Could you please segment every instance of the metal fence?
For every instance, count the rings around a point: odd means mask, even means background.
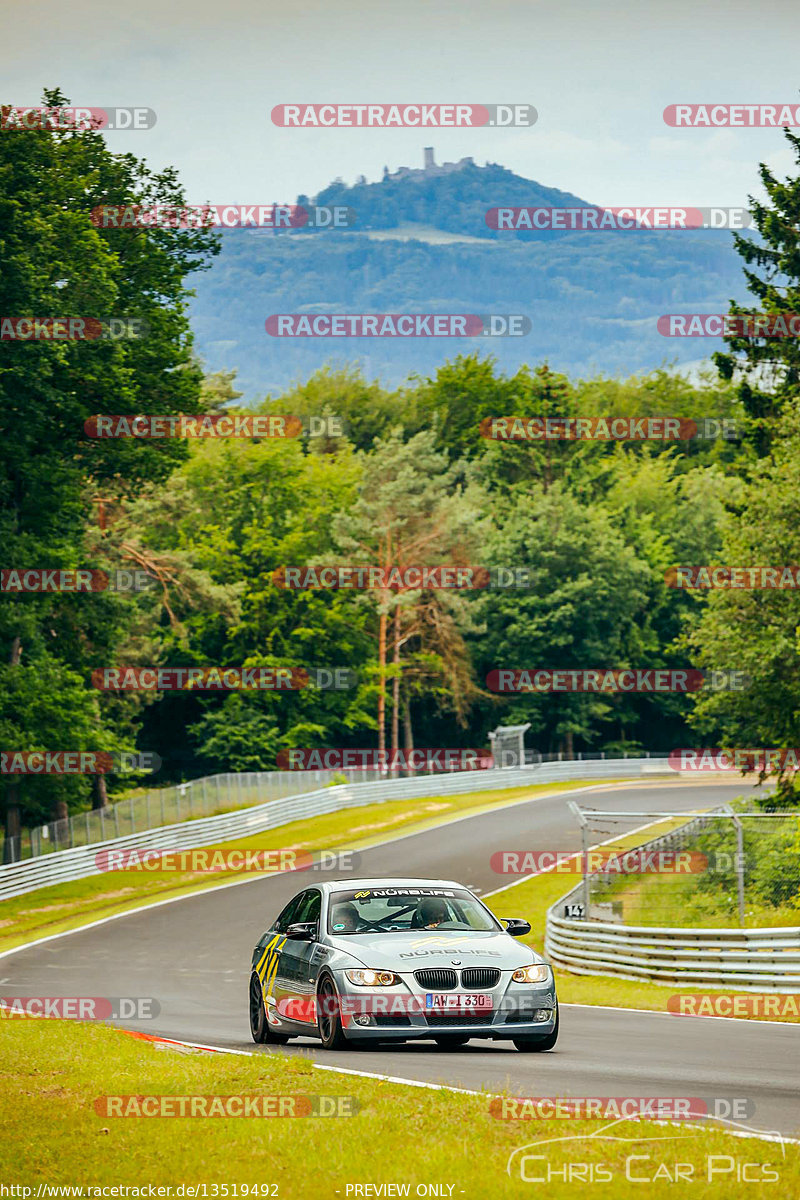
[[[79,879],[101,872],[97,864],[100,849],[121,848],[184,850],[216,844],[239,837],[246,837],[295,821],[343,809],[402,799],[423,798],[502,789],[553,782],[592,779],[634,778],[656,772],[673,775],[667,759],[587,760],[536,764],[519,768],[450,773],[395,780],[383,778],[370,782],[339,784],[250,805],[245,809],[143,830],[91,844],[85,843],[0,867],[0,899],[19,895],[43,886]],[[260,775],[248,776],[250,794],[262,800]],[[293,779],[297,781],[298,773],[288,773]],[[264,773],[268,779],[278,773]]]
[[[370,782],[387,778],[386,771],[366,768],[357,772],[328,770],[259,772],[218,774],[159,789],[150,789],[100,809],[87,811],[23,831],[21,836],[5,840],[2,860],[11,863],[66,849],[95,844],[142,831],[303,793],[346,776],[349,782]],[[542,755],[530,750],[526,752],[526,764],[537,765],[547,762],[563,762],[563,755]],[[578,761],[605,761],[605,754],[577,756]],[[642,753],[641,757],[650,758],[650,751]]]
[[[617,920],[629,925],[727,925],[727,912],[735,896],[739,927],[744,927],[749,916],[751,925],[797,921],[797,898],[800,894],[800,810],[764,812],[725,806],[656,840],[652,850],[690,851],[661,870],[653,870],[645,861],[629,863],[624,870],[594,870],[584,879],[584,906],[590,918]],[[629,823],[634,813],[600,813],[573,803],[569,805],[582,823],[586,843],[590,829],[605,830],[616,819]]]
[[[315,770],[218,774],[164,788],[147,790],[100,809],[83,812],[24,831],[21,837],[8,840],[6,859],[14,862],[81,846],[103,843],[110,839],[250,806],[271,800],[299,794],[328,784],[342,772]],[[360,776],[368,780],[381,777],[377,771],[363,771]]]
[[[598,906],[591,906],[582,920],[563,916],[566,909],[587,900],[586,881],[581,881],[549,909],[546,920],[545,954],[554,965],[580,975],[601,975],[682,987],[694,985],[754,992],[792,993],[800,989],[800,926],[747,929],[625,925],[621,922],[597,920],[592,917]],[[679,829],[640,845],[642,850],[680,847],[715,819],[712,815],[694,819]],[[599,871],[589,877],[589,883],[601,880],[604,873]]]

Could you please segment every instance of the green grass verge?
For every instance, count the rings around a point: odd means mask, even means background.
[[[150,903],[220,885],[244,877],[234,872],[192,872],[127,870],[109,872],[73,882],[49,886],[0,902],[0,952],[36,938],[76,928],[92,921]],[[601,782],[615,782],[606,780],[556,783],[450,796],[399,800],[348,809],[287,824],[248,838],[220,844],[220,848],[267,849],[292,848],[309,851],[338,848],[361,849],[399,833],[409,833],[431,828],[468,813],[475,813],[519,802],[534,796],[567,791]]]
[[[622,1200],[642,1196],[642,1184],[625,1176],[651,1179],[647,1196],[675,1200],[675,1164],[682,1164],[702,1196],[718,1200],[737,1194],[737,1178],[746,1163],[749,1180],[777,1180],[776,1195],[797,1195],[800,1188],[800,1147],[736,1138],[718,1128],[625,1121],[610,1129],[604,1120],[499,1120],[490,1115],[488,1097],[427,1090],[314,1069],[309,1059],[273,1053],[246,1057],[162,1052],[106,1027],[20,1017],[0,1021],[0,1119],[5,1135],[0,1141],[0,1177],[5,1184],[36,1188],[41,1184],[87,1187],[170,1187],[175,1198],[179,1187],[206,1185],[206,1196],[241,1196],[243,1184],[287,1200],[346,1200],[354,1185],[406,1184],[412,1197],[421,1184],[445,1185],[439,1194],[465,1200],[501,1200],[532,1192],[520,1178],[519,1154],[511,1177],[505,1172],[510,1154],[519,1147],[551,1139],[571,1139],[532,1147],[528,1152],[542,1159],[523,1164],[527,1179],[549,1175],[548,1200],[574,1195],[577,1185],[564,1179],[567,1172],[611,1176],[600,1194]],[[95,1100],[108,1096],[352,1096],[360,1107],[356,1116],[342,1118],[110,1117],[96,1113]]]
[[[724,989],[711,989],[697,984],[683,988],[609,977],[574,975],[560,968],[557,972],[558,995],[561,1002],[602,1006],[637,1008],[665,1012],[670,994],[706,992],[710,995],[748,995]],[[532,925],[532,933],[524,940],[542,954],[544,947],[544,935],[547,910],[578,881],[576,874],[547,872],[484,899],[496,915],[525,917]],[[653,826],[646,835],[633,833],[609,843],[608,850],[623,850],[663,833],[679,822],[665,822]],[[761,1020],[780,1020],[790,1023],[800,1023],[800,1012],[780,1015],[753,1016],[746,1019]]]
[[[739,924],[736,894],[722,885],[716,891],[700,891],[700,875],[657,875],[653,874],[632,879],[623,877],[615,881],[599,899],[621,901],[623,921],[629,925],[716,928],[728,928]],[[800,896],[796,904],[771,905],[753,897],[748,888],[745,892],[744,928],[759,928],[797,926],[800,922]]]

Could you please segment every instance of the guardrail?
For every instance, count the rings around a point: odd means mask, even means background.
[[[333,769],[316,769],[305,771],[271,771],[215,774],[156,789],[145,788],[140,792],[98,809],[88,810],[23,831],[21,835],[4,840],[0,830],[3,853],[0,859],[6,864],[83,845],[100,843],[132,833],[179,823],[189,818],[207,816],[283,797],[302,794],[314,787],[328,785],[336,778],[349,781],[353,772]],[[388,772],[377,768],[358,769],[356,782],[385,781]],[[563,754],[544,755],[528,749],[524,765],[565,760]],[[576,755],[578,761],[605,760],[605,753]],[[415,771],[418,776],[438,773],[432,769]],[[650,752],[646,751],[632,758],[650,758]]]
[[[335,785],[284,798],[275,799],[237,811],[146,830],[94,844],[75,847],[0,867],[0,899],[10,898],[44,886],[71,881],[101,873],[95,861],[101,851],[135,846],[138,850],[188,850],[252,835],[301,819],[345,809],[400,799],[423,798],[513,788],[531,784],[588,779],[636,778],[659,770],[674,775],[667,759],[639,759],[576,761],[529,765],[524,767],[430,775],[416,778]]]
[[[554,965],[580,975],[607,976],[684,987],[695,985],[749,992],[793,993],[800,990],[800,927],[776,927],[767,929],[646,927],[559,916],[565,906],[582,898],[584,886],[582,881],[558,900],[546,914],[545,955]],[[643,850],[677,844],[679,838],[709,818],[697,818],[680,829],[637,847]]]
[[[299,794],[328,784],[343,772],[319,769],[307,771],[278,771],[216,774],[157,789],[149,789],[98,809],[86,811],[27,830],[27,847],[24,835],[12,840],[4,861],[10,863],[84,845],[97,844],[132,833],[179,823],[188,819],[230,811],[270,800]],[[363,781],[383,778],[379,770],[366,770],[360,774]]]

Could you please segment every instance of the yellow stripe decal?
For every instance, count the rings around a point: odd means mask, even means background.
[[[256,972],[263,981],[263,970],[265,962],[271,949],[275,944],[280,936],[280,934],[276,934],[270,942],[265,947],[261,957],[255,968]]]
[[[280,953],[287,938],[279,934],[269,943],[259,964],[258,973],[262,983],[262,988],[265,1000],[270,993],[278,970]],[[280,943],[276,944],[282,936]]]

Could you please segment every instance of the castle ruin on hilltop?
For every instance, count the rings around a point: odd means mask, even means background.
[[[392,173],[389,172],[388,166],[384,166],[383,181],[411,178],[423,179],[450,174],[475,163],[472,156],[466,156],[455,162],[444,163],[440,165],[435,164],[433,147],[424,147],[424,167],[414,169],[402,166]]]

